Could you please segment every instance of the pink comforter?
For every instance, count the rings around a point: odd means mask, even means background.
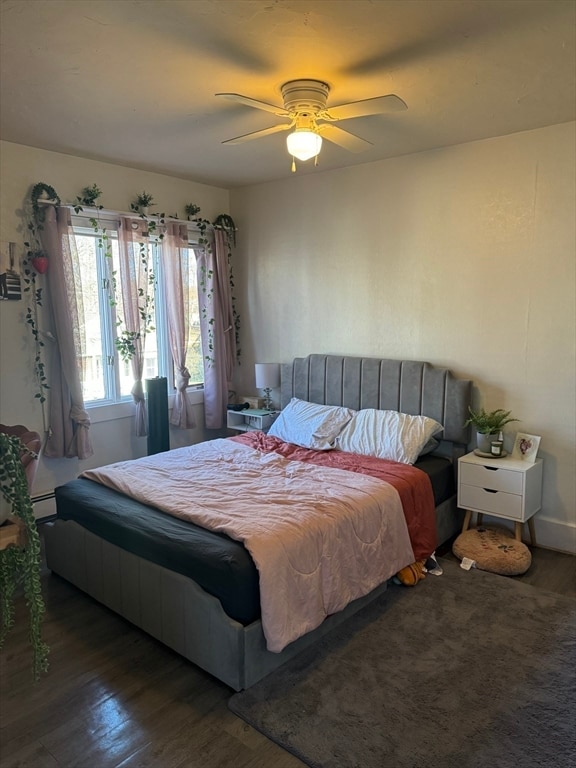
[[[288,458],[329,467],[334,467],[378,478],[393,485],[400,495],[414,554],[416,560],[428,558],[436,549],[437,543],[435,507],[432,485],[426,473],[414,466],[392,461],[334,450],[328,451],[319,451],[302,448],[259,431],[250,431],[229,439],[237,441],[264,452],[274,451]]]
[[[86,471],[83,475],[145,503],[214,531],[218,531],[244,543],[259,570],[263,630],[269,651],[279,652],[289,643],[320,625],[327,616],[342,609],[351,601],[368,593],[415,559],[399,494],[389,483],[364,474],[357,474],[341,468],[321,466],[287,458],[274,451],[263,451],[234,440],[220,439],[152,456]]]

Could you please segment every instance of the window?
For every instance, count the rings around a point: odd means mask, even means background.
[[[81,295],[78,302],[79,329],[85,340],[81,371],[83,394],[87,407],[130,400],[134,379],[131,362],[122,358],[117,345],[125,326],[123,325],[118,240],[115,221],[106,222],[108,240],[104,240],[85,217],[74,216],[74,230],[80,268]],[[168,338],[168,327],[163,286],[162,241],[141,246],[149,250],[147,254],[153,275],[149,305],[151,318],[144,341],[143,379],[162,376],[167,378],[169,388],[174,388],[175,376]],[[190,373],[189,386],[200,387],[203,383],[203,364],[200,331],[200,315],[196,271],[195,267],[184,271],[186,282],[186,308],[189,326],[186,365]],[[184,250],[191,265],[195,265],[194,243],[190,243],[190,248]]]

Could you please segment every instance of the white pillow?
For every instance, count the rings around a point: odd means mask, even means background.
[[[431,418],[419,415],[415,416],[388,410],[365,409],[357,412],[338,437],[336,447],[344,451],[391,460],[408,464],[413,464],[426,444],[432,436],[442,431],[443,426]]]
[[[302,447],[318,450],[328,450],[334,448],[336,438],[344,427],[350,420],[355,412],[350,409],[342,407],[316,404],[301,400],[293,397],[269,429],[268,434]]]

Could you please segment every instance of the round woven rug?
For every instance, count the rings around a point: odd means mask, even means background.
[[[523,543],[515,539],[513,534],[506,528],[496,528],[478,527],[464,532],[458,536],[454,542],[452,550],[454,555],[460,559],[466,557],[474,561],[479,569],[502,575],[513,576],[525,573],[531,565],[531,554],[529,548]]]

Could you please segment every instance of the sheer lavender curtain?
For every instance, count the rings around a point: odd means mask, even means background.
[[[57,341],[52,359],[50,375],[50,404],[49,408],[50,426],[44,456],[52,458],[89,458],[93,453],[89,432],[90,420],[84,404],[79,366],[84,359],[84,332],[85,328],[79,265],[69,209],[46,206],[44,227],[41,233],[42,245],[49,257],[49,268],[47,278],[53,316],[54,332]]]
[[[191,405],[186,395],[186,391],[190,378],[190,374],[186,366],[186,357],[188,345],[190,312],[189,273],[191,268],[196,269],[194,252],[188,248],[188,230],[186,225],[169,222],[163,242],[163,265],[165,280],[165,289],[170,347],[176,375],[176,391],[170,419],[170,423],[182,429],[196,427]]]
[[[119,225],[118,236],[123,328],[136,335],[133,340],[135,352],[130,361],[134,382],[131,393],[136,406],[135,421],[135,436],[145,436],[147,432],[147,411],[142,379],[144,360],[145,327],[140,312],[153,288],[149,281],[149,265],[151,261],[149,250],[149,233],[146,221],[136,218],[121,216]]]
[[[204,397],[205,423],[207,428],[216,429],[224,426],[228,394],[231,387],[236,358],[236,345],[228,260],[225,236],[222,230],[215,229],[213,246],[197,251],[197,267],[204,367]]]

